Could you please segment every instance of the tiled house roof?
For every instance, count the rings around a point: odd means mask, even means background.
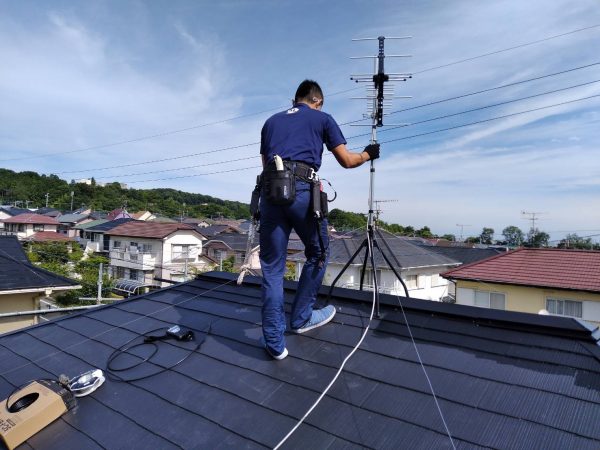
[[[0,236],[0,294],[5,291],[40,289],[54,287],[66,287],[75,288],[80,287],[77,282],[40,268],[30,263],[23,249],[16,236]]]
[[[529,249],[523,248],[506,253],[478,262],[445,272],[442,276],[453,279],[493,282],[497,283],[596,292],[600,292],[600,251],[573,250],[563,249]]]
[[[38,214],[32,213],[23,213],[18,215],[4,220],[4,223],[27,224],[40,224],[55,225],[59,225],[59,222],[54,218]]]
[[[200,234],[194,227],[186,224],[176,223],[164,223],[137,221],[130,221],[113,228],[105,233],[107,235],[114,235],[131,237],[146,238],[162,239],[179,230],[185,230],[192,231],[197,234]]]
[[[118,382],[108,379],[95,393],[80,399],[76,414],[70,411],[28,440],[23,448],[46,449],[126,448],[130,449],[233,448],[273,448],[303,416],[329,382],[364,330],[370,313],[369,293],[336,289],[331,303],[339,310],[331,324],[302,335],[291,334],[286,338],[290,356],[281,362],[268,358],[260,342],[260,282],[248,277],[242,286],[235,285],[235,274],[211,274],[199,279],[0,337],[0,398],[5,398],[17,386],[32,379],[54,377],[66,371],[72,376],[95,367],[105,369],[108,356],[129,340],[162,327],[178,324],[191,328],[202,345],[195,351],[196,342],[163,341],[152,360],[121,376],[128,377],[150,375],[190,355],[176,367],[136,382]],[[560,448],[597,449],[600,445],[600,348],[595,335],[576,320],[406,299],[402,300],[415,342],[456,448]],[[452,448],[395,297],[382,295],[381,319],[374,319],[366,338],[331,390],[282,448],[314,449],[429,449]],[[297,284],[286,283],[287,310]],[[140,361],[134,357],[123,365]]]

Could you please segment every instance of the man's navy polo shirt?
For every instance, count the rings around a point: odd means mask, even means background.
[[[328,114],[312,108],[305,104],[300,103],[288,110],[275,114],[266,121],[261,132],[261,154],[265,155],[267,163],[272,162],[276,154],[284,160],[300,161],[310,165],[317,170],[320,168],[324,143],[330,151],[341,144],[347,143],[339,127],[333,118]]]

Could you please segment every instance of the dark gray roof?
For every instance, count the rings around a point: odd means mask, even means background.
[[[32,379],[79,374],[93,367],[105,368],[108,355],[131,339],[158,328],[178,324],[191,328],[200,339],[210,325],[210,332],[199,349],[191,353],[195,343],[162,342],[153,361],[167,367],[189,354],[179,366],[134,383],[107,381],[95,393],[80,399],[76,413],[70,411],[28,440],[24,448],[42,449],[157,448],[272,448],[288,433],[321,393],[363,332],[370,312],[369,293],[336,289],[332,303],[339,311],[331,324],[302,335],[289,335],[286,340],[290,355],[284,361],[272,361],[260,344],[260,283],[249,277],[242,286],[235,285],[235,274],[212,274],[199,279],[0,337],[0,398],[6,398],[15,387]],[[600,348],[591,330],[573,319],[492,310],[427,301],[403,299],[405,314],[456,448],[562,448],[597,449],[600,445]],[[328,394],[283,448],[388,448],[427,449],[450,448],[450,443],[394,296],[382,295],[382,317],[373,321],[366,338]],[[147,362],[126,377],[152,373],[161,368]],[[295,283],[286,283],[286,309],[294,294]]]
[[[456,247],[430,246],[428,245],[424,247],[430,251],[440,254],[456,261],[462,264],[467,264],[485,259],[502,253],[506,253],[506,251],[502,249],[492,248],[478,248]]]
[[[248,234],[226,233],[222,233],[214,236],[203,244],[204,247],[210,247],[211,244],[214,243],[222,242],[233,250],[242,252],[246,250],[247,246],[248,238]],[[257,233],[254,237],[253,243],[253,247],[259,245],[259,234]],[[199,228],[200,232],[202,232],[203,228]]]
[[[4,206],[0,206],[0,210],[1,209],[6,213],[12,216],[16,216],[16,215],[28,213],[32,213],[32,211],[28,209],[19,208],[8,205],[9,206],[5,205]]]
[[[241,234],[233,227],[230,225],[220,224],[218,225],[211,225],[207,227],[202,227],[198,228],[199,232],[205,236],[210,237],[208,238],[213,238],[218,235],[225,234]]]
[[[25,289],[40,289],[54,287],[67,287],[71,286],[76,287],[78,283],[65,277],[60,276],[31,264],[16,236],[0,236],[0,292]]]
[[[86,231],[90,232],[101,233],[109,231],[118,226],[123,224],[135,220],[130,218],[121,218],[119,219],[111,220],[86,229]]]
[[[80,214],[73,213],[69,214],[64,214],[57,217],[57,220],[61,223],[65,224],[70,223],[76,223],[90,216],[88,215],[90,214]]]
[[[445,266],[449,267],[457,265],[456,261],[431,251],[429,247],[421,246],[410,240],[399,238],[390,233],[383,230],[376,230],[375,235],[377,242],[396,270],[434,266]],[[329,263],[346,264],[367,236],[365,232],[347,233],[341,237],[334,237],[330,239],[330,254]],[[375,263],[378,268],[389,268],[380,252],[375,250]],[[298,253],[288,258],[292,260],[305,260],[303,253]],[[364,257],[364,251],[354,260],[354,264],[362,264]]]

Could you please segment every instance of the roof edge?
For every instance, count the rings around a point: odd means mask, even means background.
[[[526,313],[491,309],[426,300],[396,296],[385,294],[379,294],[380,304],[397,308],[400,300],[404,309],[424,311],[437,315],[465,320],[470,320],[480,325],[514,330],[524,332],[533,332],[548,335],[574,338],[600,345],[600,327],[578,319],[555,316],[548,316]],[[332,296],[346,300],[351,300],[372,304],[372,292],[335,287],[332,292]],[[223,282],[236,280],[239,274],[235,273],[213,271],[198,275],[197,279],[203,279]],[[251,286],[262,286],[262,278],[254,276],[245,276],[243,284]],[[298,283],[294,281],[284,280],[284,289],[295,291]],[[319,290],[319,295],[323,297],[328,295],[330,286],[322,285]]]

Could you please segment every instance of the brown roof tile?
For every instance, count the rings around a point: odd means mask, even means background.
[[[59,222],[54,218],[38,214],[32,213],[24,213],[4,220],[4,223],[27,224],[38,224],[59,225]]]
[[[178,230],[188,230],[199,234],[194,227],[186,224],[178,223],[142,222],[144,221],[131,221],[118,226],[109,231],[106,232],[105,235],[113,235],[133,237],[162,239]]]
[[[600,251],[594,251],[559,249],[519,249],[448,271],[442,274],[445,278],[531,286],[596,292],[600,292]]]

